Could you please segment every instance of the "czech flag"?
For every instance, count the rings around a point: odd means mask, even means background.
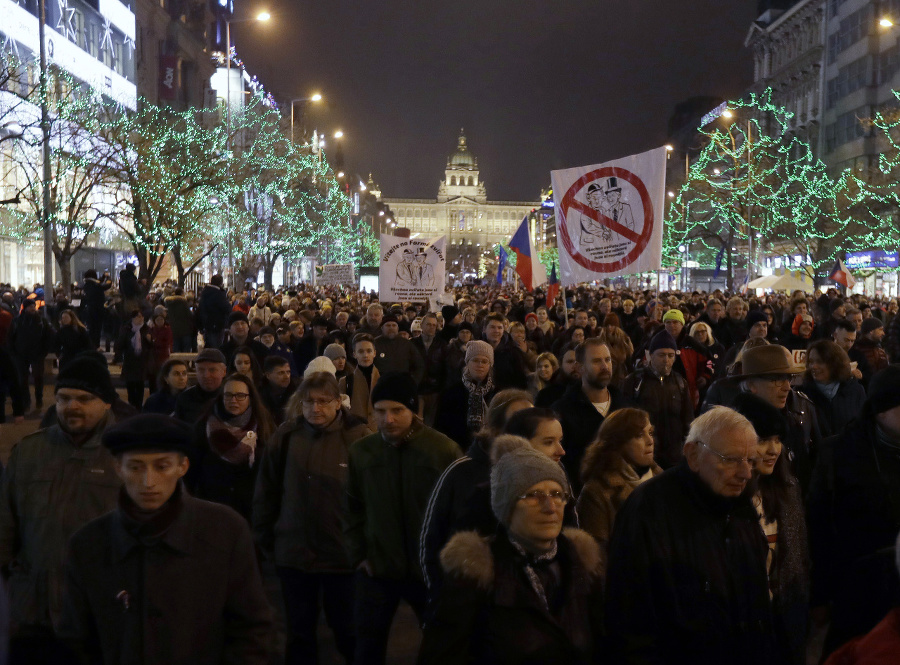
[[[547,292],[546,307],[550,310],[553,306],[560,290],[560,285],[556,271],[556,263],[554,262],[551,267],[551,274],[549,279]]]
[[[844,263],[842,259],[839,258],[829,275],[829,279],[830,279],[842,285],[846,288],[851,289],[855,285],[856,281]]]
[[[547,282],[546,272],[539,260],[529,230],[527,214],[510,241],[509,246],[516,254],[516,272],[522,280],[527,290],[532,291],[535,287]]]

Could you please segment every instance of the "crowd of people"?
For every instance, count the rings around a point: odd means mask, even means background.
[[[43,427],[14,446],[0,485],[0,563],[8,594],[11,662],[94,663],[269,663],[276,621],[260,570],[272,565],[282,588],[286,663],[317,663],[320,610],[346,663],[389,663],[388,637],[401,600],[413,609],[422,629],[419,663],[755,663],[893,663],[900,648],[900,363],[898,301],[837,291],[760,296],[580,287],[547,304],[544,294],[477,286],[452,288],[437,312],[424,303],[382,304],[375,294],[329,287],[229,292],[218,274],[196,294],[169,284],[150,289],[128,267],[117,282],[89,270],[72,296],[8,290],[0,296],[0,383],[18,421],[35,405]],[[42,408],[48,354],[58,361],[52,406]]]

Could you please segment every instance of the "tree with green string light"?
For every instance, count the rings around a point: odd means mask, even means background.
[[[874,243],[880,225],[873,225],[873,217],[860,214],[859,208],[871,202],[871,194],[846,172],[832,178],[821,161],[815,157],[808,143],[791,133],[791,113],[771,102],[771,90],[728,104],[727,113],[700,131],[705,145],[688,171],[687,179],[667,210],[664,262],[676,266],[683,256],[678,247],[689,247],[691,257],[702,267],[712,267],[720,259],[726,266],[729,288],[734,289],[734,269],[738,266],[757,274],[763,255],[784,257],[787,265],[800,256],[798,267],[819,278],[838,252]]]

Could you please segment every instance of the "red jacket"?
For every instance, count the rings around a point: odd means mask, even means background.
[[[163,327],[157,327],[155,326],[151,328],[151,337],[153,344],[152,362],[155,367],[159,367],[168,359],[173,347],[173,334],[170,326],[167,322]]]
[[[883,620],[870,632],[866,635],[852,640],[836,651],[826,661],[825,665],[893,665],[897,663],[900,652],[900,608],[895,608],[889,612]]]

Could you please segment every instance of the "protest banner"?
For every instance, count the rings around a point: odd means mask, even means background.
[[[324,285],[355,285],[356,281],[353,264],[331,264],[321,266],[321,272],[318,276],[318,283]]]
[[[588,281],[659,270],[661,265],[665,187],[666,148],[659,148],[603,164],[555,171],[550,174],[556,199],[555,205],[561,282],[566,286]]]
[[[379,296],[382,301],[389,302],[415,301],[420,302],[436,297],[444,292],[446,254],[445,249],[445,235],[434,239],[406,238],[382,234],[381,241],[379,280]]]

